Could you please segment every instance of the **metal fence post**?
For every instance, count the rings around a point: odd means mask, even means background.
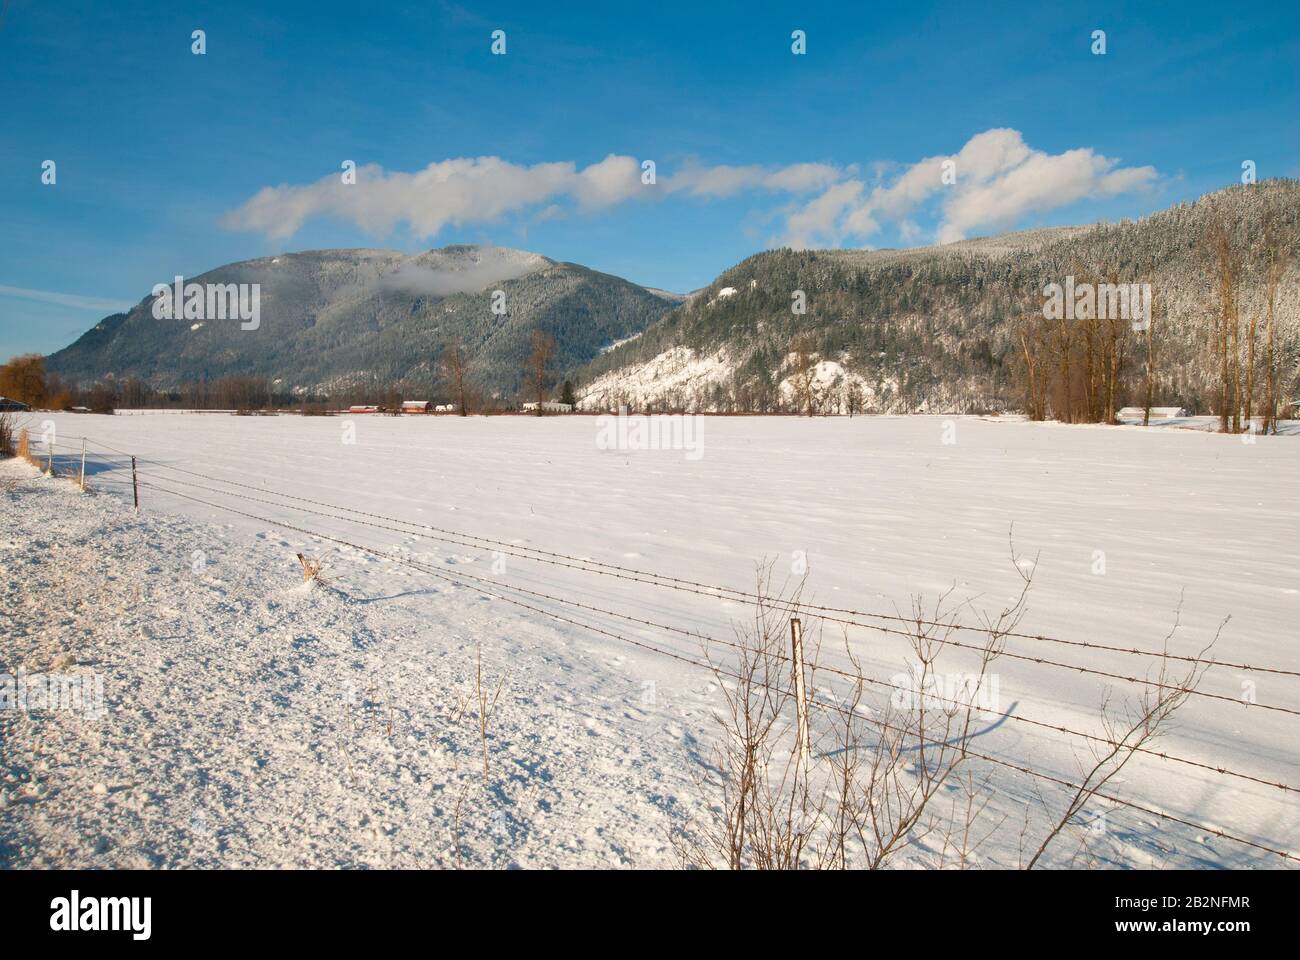
[[[138,511],[139,503],[136,466],[136,459],[133,455],[131,458],[132,470],[132,479],[134,506]]]

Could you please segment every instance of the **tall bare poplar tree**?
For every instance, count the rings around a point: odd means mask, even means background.
[[[531,351],[525,365],[526,381],[537,404],[536,414],[541,417],[544,413],[545,394],[548,383],[548,367],[554,348],[554,340],[551,335],[535,329],[530,338]]]
[[[1156,363],[1155,338],[1156,317],[1161,314],[1158,304],[1163,305],[1163,301],[1158,300],[1153,294],[1147,319],[1146,336],[1146,368],[1144,414],[1143,425],[1148,427],[1152,408]]]
[[[459,415],[467,417],[468,411],[466,384],[466,362],[462,340],[457,336],[451,340],[444,349],[441,358],[441,366],[444,374],[451,382]]]
[[[1235,369],[1232,360],[1238,311],[1237,300],[1237,286],[1240,278],[1241,262],[1225,217],[1221,213],[1211,221],[1206,233],[1206,251],[1213,273],[1217,295],[1213,345],[1220,371],[1220,395],[1218,412],[1221,432],[1235,431],[1237,421]]]
[[[1276,326],[1275,319],[1276,305],[1281,279],[1287,267],[1288,249],[1283,233],[1271,211],[1266,217],[1264,227],[1265,284],[1265,312],[1266,335],[1265,354],[1266,376],[1266,402],[1263,427],[1263,433],[1277,433],[1278,381],[1276,350]]]
[[[809,417],[814,415],[814,401],[813,378],[814,368],[810,338],[805,334],[794,339],[791,347],[795,362],[795,371],[792,379],[795,395],[796,406]]]

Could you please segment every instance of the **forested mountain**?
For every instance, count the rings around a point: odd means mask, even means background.
[[[160,389],[235,375],[265,377],[278,382],[277,391],[341,394],[360,389],[394,386],[410,395],[438,392],[443,385],[440,360],[445,347],[457,337],[463,345],[469,379],[481,394],[513,397],[520,384],[533,330],[554,337],[553,365],[559,370],[583,365],[611,344],[635,335],[677,302],[619,278],[526,252],[492,247],[452,246],[412,256],[383,250],[328,250],[289,254],[230,264],[184,281],[199,284],[259,284],[260,316],[257,329],[245,329],[238,319],[155,319],[152,293],[129,312],[107,317],[70,346],[48,357],[49,371],[79,383],[137,378]],[[505,294],[496,300],[504,313],[493,312],[494,290]]]
[[[260,285],[260,324],[244,330],[238,320],[154,319],[152,294],[127,313],[112,316],[47,360],[51,372],[81,383],[140,380],[162,390],[232,376],[268,378],[279,395],[377,396],[387,390],[447,400],[450,391],[442,361],[449,343],[461,342],[470,389],[480,397],[517,398],[535,330],[552,335],[551,379],[574,378],[585,407],[666,410],[861,412],[1022,410],[1069,419],[1098,419],[1145,396],[1148,347],[1145,333],[1099,319],[1056,324],[1043,316],[1044,287],[1055,282],[1149,284],[1153,298],[1154,401],[1201,411],[1257,406],[1271,342],[1280,401],[1297,398],[1300,274],[1300,181],[1274,180],[1217,192],[1137,221],[1028,231],[940,246],[900,250],[774,250],[752,256],[686,298],[531,253],[492,247],[453,246],[414,255],[375,250],[326,250],[258,259],[224,266],[186,282]],[[1268,337],[1267,291],[1270,268],[1277,272],[1273,335]],[[1231,372],[1233,400],[1225,399],[1225,369]]]
[[[1113,404],[1140,402],[1145,380],[1146,334],[1090,322],[1055,326],[1042,317],[1044,286],[1074,276],[1079,282],[1149,283],[1154,300],[1155,400],[1205,411],[1220,400],[1221,262],[1209,238],[1219,227],[1233,268],[1233,342],[1243,383],[1253,323],[1256,372],[1265,354],[1265,288],[1270,254],[1285,267],[1276,297],[1276,357],[1283,399],[1294,399],[1297,387],[1297,261],[1300,249],[1300,181],[1273,180],[1219,191],[1139,220],[1107,225],[1048,229],[910,250],[775,250],[754,255],[722,274],[707,288],[650,326],[642,336],[596,358],[580,375],[585,406],[699,410],[946,411],[1026,409],[1033,401],[1068,412],[1072,406],[1096,404],[1093,386],[1106,380]],[[1038,367],[1037,402],[1029,398],[1029,366]]]

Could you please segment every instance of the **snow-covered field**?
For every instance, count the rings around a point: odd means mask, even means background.
[[[1,671],[93,671],[103,676],[106,715],[94,719],[69,711],[4,711],[0,862],[21,865],[673,865],[669,829],[703,808],[696,777],[714,732],[715,678],[699,667],[547,615],[553,613],[690,658],[701,653],[695,638],[532,597],[533,611],[272,521],[433,564],[437,568],[723,638],[750,612],[744,604],[516,557],[532,548],[712,584],[752,589],[756,565],[769,561],[778,582],[806,576],[805,601],[892,615],[920,595],[997,613],[1021,587],[1007,538],[1034,580],[1022,633],[1157,650],[1181,608],[1171,651],[1195,656],[1230,615],[1211,658],[1300,672],[1300,528],[1295,499],[1300,446],[1295,437],[1229,437],[1178,429],[1075,427],[978,418],[704,418],[698,451],[606,449],[597,418],[240,417],[216,415],[32,416],[34,434],[53,422],[58,468],[72,468],[82,436],[91,438],[90,497],[18,463],[4,464],[2,567]],[[1300,785],[1300,716],[1260,707],[1300,708],[1300,677],[1213,666],[1195,696],[1180,711],[1160,751],[1270,781]],[[1108,790],[1143,806],[1300,855],[1295,793],[1153,756],[1137,756]],[[1065,863],[1082,842],[1098,864],[1118,866],[1292,866],[1289,860],[1107,801],[1092,801],[1054,862]],[[1136,701],[1136,684],[1005,657],[996,663],[1000,711],[1100,734],[1100,705]],[[1005,822],[981,852],[981,863],[1015,866],[1021,844],[1065,804],[1066,790],[1001,767],[983,767],[997,785],[988,823]],[[995,718],[975,738],[979,751],[1070,781],[1090,758],[1086,742],[1044,728]],[[1151,658],[1014,638],[1007,651],[1126,676],[1146,676]],[[848,640],[871,673],[886,680],[906,669],[905,640],[857,629]],[[472,700],[478,649],[488,684],[504,683],[490,734],[487,788]],[[322,558],[330,588],[303,587],[296,552]],[[141,458],[141,513],[130,510],[129,467],[108,446]],[[504,542],[472,548],[409,526],[420,523]],[[277,492],[374,514],[368,519],[277,497]],[[826,624],[827,662],[844,663],[838,633]],[[907,862],[933,864],[933,851],[917,844]],[[970,667],[956,649],[949,670]]]

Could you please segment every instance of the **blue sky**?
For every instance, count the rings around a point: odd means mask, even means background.
[[[1033,226],[1138,216],[1239,181],[1243,160],[1254,160],[1259,177],[1300,175],[1300,4],[1134,4],[806,3],[279,3],[272,12],[244,3],[51,4],[0,0],[0,355],[63,347],[118,304],[135,303],[157,282],[268,253],[339,246],[378,246],[413,251],[460,241],[521,247],[667,289],[693,290],[753,252],[775,245],[901,246]],[[944,158],[954,160],[956,184],[937,185]],[[342,161],[359,165],[357,184],[341,184]],[[506,55],[491,54],[491,33],[505,30]],[[206,31],[207,54],[191,53],[194,29]],[[806,31],[806,55],[790,51],[795,29]],[[40,182],[44,160],[57,163],[55,185]],[[642,184],[640,163],[656,163],[656,184]],[[1106,54],[1090,51],[1097,29],[1106,31]]]

